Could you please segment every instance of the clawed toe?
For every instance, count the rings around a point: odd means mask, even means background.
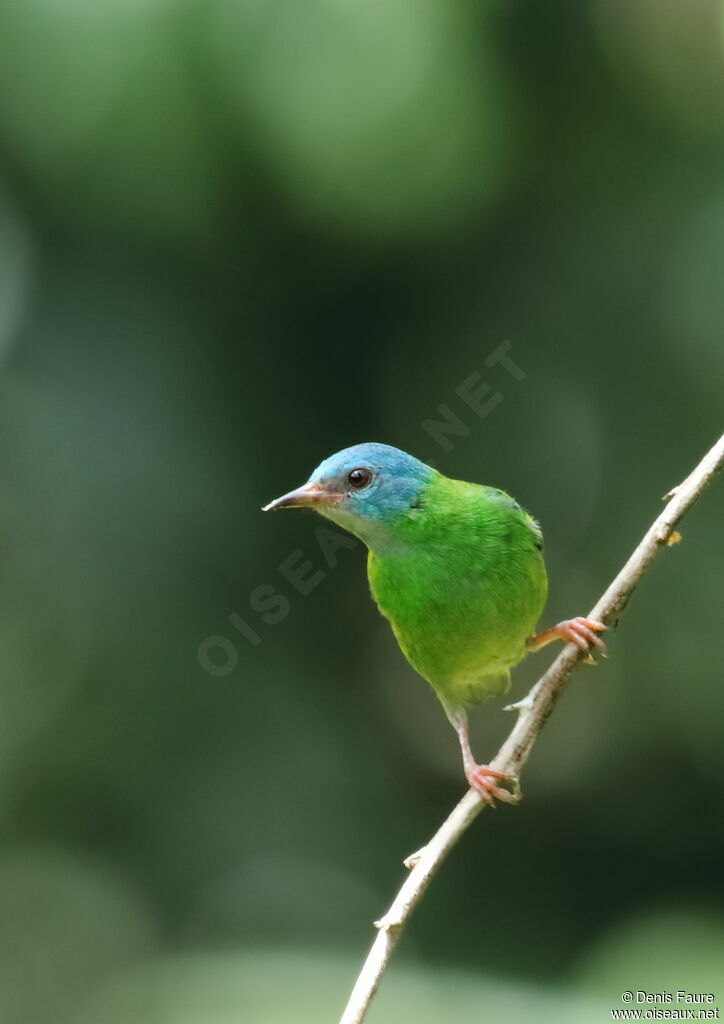
[[[586,624],[580,623],[576,627],[579,634],[580,634],[592,644],[600,648],[605,649],[605,644],[601,638],[588,626]]]
[[[598,648],[605,657],[606,645],[597,634],[607,629],[606,624],[582,616],[560,622],[554,627],[537,634],[526,641],[529,649],[536,650],[557,639],[576,645],[585,656],[585,663],[594,663],[591,653],[592,648]]]
[[[603,623],[581,617],[576,618],[559,623],[556,629],[561,639],[573,643],[586,655],[585,662],[590,664],[595,663],[591,653],[591,647],[597,647],[605,657],[606,646],[603,640],[596,633],[608,629]]]
[[[517,778],[493,769],[487,765],[476,765],[465,774],[471,787],[477,791],[484,800],[494,806],[496,800],[506,803],[516,803],[520,798],[520,790]],[[512,790],[497,785],[495,781],[502,781],[512,785]]]

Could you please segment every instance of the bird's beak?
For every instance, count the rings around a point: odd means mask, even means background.
[[[317,485],[309,483],[272,501],[261,509],[265,512],[287,507],[309,507],[341,500],[345,495],[323,490]]]

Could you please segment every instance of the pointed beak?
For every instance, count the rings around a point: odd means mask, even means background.
[[[312,507],[316,505],[334,502],[343,499],[345,495],[323,490],[316,485],[309,483],[272,501],[261,509],[266,512],[281,508],[298,507]]]

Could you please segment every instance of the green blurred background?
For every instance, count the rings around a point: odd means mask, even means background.
[[[406,664],[367,595],[361,546],[339,551],[330,570],[310,515],[261,516],[260,505],[302,481],[324,455],[362,439],[395,443],[454,475],[507,488],[543,521],[552,589],[545,622],[587,611],[659,509],[661,495],[684,476],[720,431],[724,374],[724,51],[721,8],[712,0],[607,0],[493,3],[456,0],[0,0],[0,821],[0,1020],[5,1024],[311,1024],[336,1020],[378,917],[403,876],[402,859],[423,843],[464,790],[455,738],[431,693]],[[524,777],[524,805],[484,815],[457,848],[416,914],[369,1017],[374,1022],[602,1022],[624,989],[724,991],[724,687],[722,683],[722,483],[685,520],[682,543],[662,557],[631,604],[600,668],[582,671],[544,732]],[[474,721],[476,751],[489,756],[513,722],[494,701]],[[324,575],[302,596],[278,568],[301,552]],[[486,387],[495,407],[481,418],[460,397],[466,383]],[[550,659],[547,652],[516,670],[518,697]],[[440,446],[428,421],[456,421],[456,435]],[[516,368],[490,358],[505,341]]]

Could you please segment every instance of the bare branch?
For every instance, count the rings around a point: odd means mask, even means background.
[[[469,790],[425,847],[409,857],[405,863],[411,870],[386,914],[375,924],[378,932],[340,1020],[340,1024],[361,1024],[398,940],[410,916],[447,854],[486,805],[475,791]],[[680,539],[674,528],[724,464],[724,434],[686,478],[664,497],[668,503],[644,536],[624,566],[587,616],[613,626],[628,602],[636,586],[661,548],[675,543]],[[575,645],[568,644],[525,698],[513,707],[519,712],[516,724],[492,763],[493,767],[508,774],[518,775],[526,762],[542,727],[564,689],[572,671],[581,659],[581,653]]]

